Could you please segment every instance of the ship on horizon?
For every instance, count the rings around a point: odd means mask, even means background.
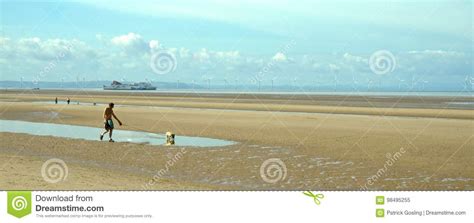
[[[157,88],[149,83],[145,82],[131,83],[133,84],[122,83],[114,80],[111,84],[112,85],[106,86],[104,84],[103,89],[106,90],[157,90],[155,89]]]

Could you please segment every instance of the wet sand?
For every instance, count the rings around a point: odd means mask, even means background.
[[[313,96],[243,95],[221,94],[216,95],[155,93],[47,91],[30,92],[3,91],[0,97],[0,119],[7,119],[80,125],[101,128],[103,106],[35,103],[30,102],[52,101],[56,95],[61,95],[60,100],[68,96],[74,101],[104,103],[112,101],[118,105],[129,105],[115,108],[116,112],[125,125],[119,128],[160,133],[172,131],[179,135],[210,137],[240,142],[232,146],[202,149],[186,148],[184,153],[153,186],[143,187],[183,148],[178,145],[170,147],[119,142],[113,143],[11,133],[1,133],[0,164],[0,189],[112,189],[243,190],[291,189],[338,190],[472,190],[474,186],[473,150],[474,116],[472,108],[456,107],[445,102],[471,102],[473,98],[459,97],[403,97],[373,98],[357,96]],[[45,182],[41,175],[41,165],[50,158],[60,158],[68,164],[69,176],[65,181],[54,184]],[[264,182],[260,172],[261,165],[269,158],[280,158],[286,167],[285,176],[275,183]],[[394,161],[393,156],[401,151],[406,151]],[[381,175],[379,169],[385,169]]]

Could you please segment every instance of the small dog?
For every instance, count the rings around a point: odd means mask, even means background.
[[[166,145],[174,145],[175,143],[175,134],[171,132],[166,132]]]

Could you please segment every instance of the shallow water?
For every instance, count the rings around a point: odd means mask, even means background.
[[[71,125],[46,123],[31,122],[11,120],[0,120],[0,132],[21,133],[44,136],[64,137],[67,138],[91,140],[95,141],[99,140],[99,134],[104,129],[91,127]],[[144,143],[154,145],[165,145],[165,135],[145,132],[124,130],[119,130],[115,129],[113,132],[113,139],[118,142]],[[203,147],[217,147],[233,145],[236,142],[225,140],[201,137],[179,136],[175,137],[176,146]],[[108,140],[108,135],[104,135],[104,140]]]
[[[465,109],[474,110],[474,101],[453,101],[454,99],[450,98],[446,98],[444,102],[442,101],[438,103],[432,104],[419,103],[411,104],[406,104],[402,107],[409,108],[440,108],[461,109]],[[214,108],[192,108],[174,107],[154,105],[114,105],[117,107],[144,107],[148,108],[171,109],[176,109],[199,110],[217,110]],[[306,112],[284,111],[278,111],[279,114],[314,114],[318,112]],[[220,111],[227,111],[250,112],[260,111],[258,110],[253,110],[231,109],[217,109]],[[73,105],[80,105],[93,106],[94,104],[90,102],[79,102],[75,101],[70,103]],[[55,104],[54,101],[35,101],[31,103],[40,104]],[[393,98],[396,96],[367,96],[373,98]],[[105,106],[108,104],[102,103],[96,103],[95,106]],[[67,102],[63,101],[59,101],[58,104],[64,105]]]
[[[65,101],[59,101],[56,104],[54,100],[51,101],[34,101],[30,103],[39,104],[54,104],[63,105],[67,105],[67,102]],[[70,105],[82,105],[93,106],[94,104],[95,103],[87,102],[72,101],[71,100]],[[107,104],[103,103],[97,103],[94,105],[99,106],[103,106]]]

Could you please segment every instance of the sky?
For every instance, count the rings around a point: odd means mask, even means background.
[[[211,81],[216,84],[235,83],[246,85],[268,85],[272,82],[276,85],[309,85],[317,87],[342,86],[358,88],[369,88],[374,85],[396,88],[463,90],[469,84],[472,89],[473,51],[473,1],[448,0],[444,1],[407,0],[389,1],[361,1],[251,0],[235,1],[229,0],[117,1],[1,1],[0,23],[0,80],[50,81],[103,80],[141,81],[148,80],[157,81],[205,83]]]

